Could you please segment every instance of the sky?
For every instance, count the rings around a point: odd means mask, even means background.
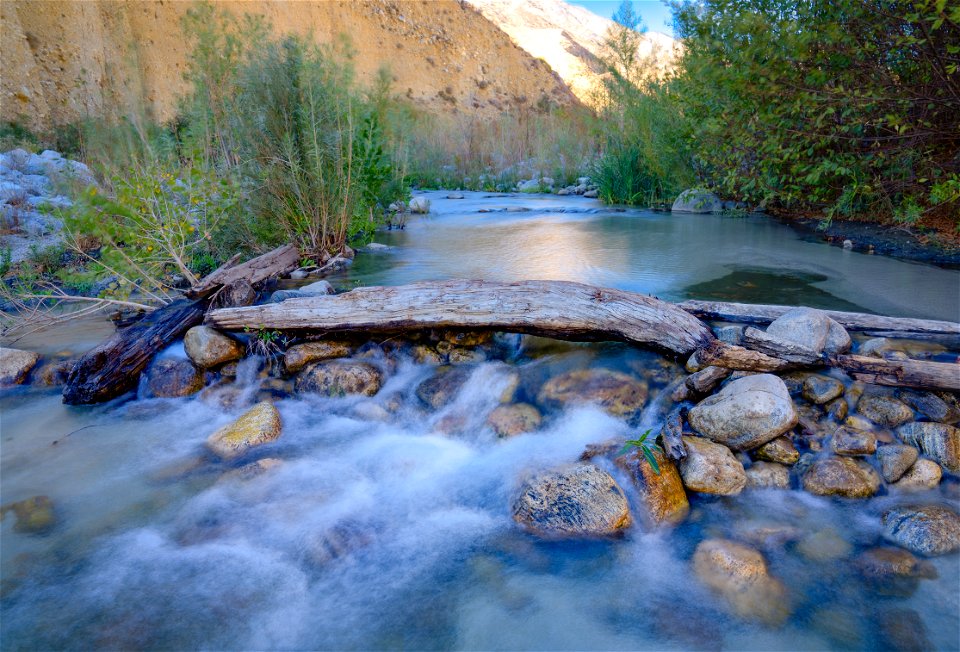
[[[640,15],[644,23],[649,30],[665,33],[672,36],[672,17],[669,7],[660,0],[632,0],[635,12]],[[621,4],[621,0],[566,0],[571,4],[578,5],[588,9],[597,14],[609,19]]]

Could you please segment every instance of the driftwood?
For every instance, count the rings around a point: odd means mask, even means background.
[[[828,364],[842,369],[856,378],[868,383],[891,386],[939,390],[960,391],[960,364],[912,360],[887,360],[855,355],[835,355],[828,358]]]
[[[848,330],[863,332],[876,336],[915,339],[945,339],[960,341],[960,323],[944,321],[893,317],[851,312],[824,310],[825,313]],[[723,302],[688,300],[678,304],[680,308],[702,319],[754,324],[767,324],[793,308],[789,306],[729,303]]]
[[[211,296],[223,287],[242,280],[253,286],[296,269],[300,260],[298,248],[294,245],[287,244],[241,264],[237,265],[238,256],[235,256],[222,266],[207,276],[185,293],[188,298],[195,299],[201,299]]]
[[[683,382],[679,384],[673,392],[671,398],[677,403],[710,393],[719,383],[730,375],[731,370],[726,368],[714,366],[708,366],[685,378]]]
[[[206,309],[205,303],[181,300],[157,309],[130,327],[115,332],[112,336],[82,357],[76,364],[69,375],[63,391],[63,403],[74,405],[96,403],[110,400],[136,388],[140,375],[155,355],[174,340],[184,335],[188,329],[201,323]]]
[[[478,281],[445,281],[420,283],[397,287],[358,288],[344,294],[290,299],[281,303],[243,308],[213,310],[207,315],[206,323],[224,330],[258,329],[387,332],[432,328],[499,330],[578,340],[614,340],[642,344],[684,355],[715,341],[711,331],[704,323],[673,305],[645,295],[563,281],[528,281],[509,283]]]
[[[740,346],[732,345],[718,341],[714,341],[696,352],[696,359],[702,365],[710,365],[729,369],[762,372],[771,372],[782,371],[798,366],[785,360]]]
[[[662,446],[666,457],[674,462],[678,463],[687,456],[685,446],[682,440],[684,408],[678,407],[670,412],[666,418],[659,434]]]

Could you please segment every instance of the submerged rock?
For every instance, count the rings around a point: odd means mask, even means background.
[[[200,391],[204,385],[204,374],[190,360],[168,358],[156,360],[147,371],[147,388],[152,396],[162,398],[172,398],[188,396]]]
[[[862,460],[845,457],[830,457],[814,461],[802,478],[803,488],[810,493],[823,496],[834,495],[853,498],[862,498],[874,495],[880,487],[880,477],[872,467]]]
[[[622,490],[608,473],[591,464],[579,464],[574,466],[541,472],[524,482],[513,502],[512,511],[514,520],[529,532],[548,538],[588,537],[607,536],[617,534],[629,526],[631,521],[628,502]]]
[[[699,580],[709,588],[721,596],[738,616],[745,619],[756,620],[770,626],[780,626],[791,613],[786,589],[780,581],[769,575],[765,559],[760,552],[746,545],[723,539],[707,539],[698,545],[693,557],[694,572]]]
[[[44,534],[53,528],[57,522],[53,503],[48,496],[40,495],[10,504],[0,508],[0,518],[4,517],[8,511],[13,511],[16,518],[14,526],[15,531],[28,534]]]
[[[38,385],[50,387],[57,386],[65,384],[69,375],[76,363],[76,360],[54,360],[41,365],[33,374],[33,383]]]
[[[745,450],[761,446],[788,431],[796,425],[799,417],[785,385],[781,379],[771,374],[758,374],[738,379],[729,383],[718,393],[705,399],[689,411],[689,422],[696,431],[708,438],[726,445],[735,450]]]
[[[764,488],[790,489],[790,469],[782,464],[771,462],[758,461],[745,470],[747,481],[746,487],[759,489]]]
[[[942,466],[955,473],[960,473],[960,428],[945,424],[929,422],[914,422],[902,426],[898,429],[897,433],[904,442],[920,447],[925,453],[939,462]]]
[[[653,454],[659,466],[659,475],[637,449],[617,458],[615,462],[629,474],[637,490],[648,517],[653,524],[676,524],[682,522],[689,513],[690,505],[679,473],[675,465],[658,449],[654,449]]]
[[[297,375],[295,385],[297,393],[318,393],[333,397],[355,394],[373,396],[378,392],[382,384],[382,373],[378,368],[368,363],[336,361],[314,363],[307,366]]]
[[[791,440],[785,436],[780,436],[758,448],[754,453],[757,459],[781,464],[790,465],[795,464],[799,459],[799,453]]]
[[[743,466],[727,447],[703,438],[683,436],[683,440],[688,455],[680,462],[680,472],[684,485],[689,489],[696,492],[722,495],[735,495],[740,493],[746,485],[747,479]]]
[[[843,395],[844,391],[844,387],[843,383],[836,379],[830,377],[817,374],[811,374],[803,380],[802,394],[805,399],[815,404],[825,404]]]
[[[540,404],[552,407],[578,403],[596,403],[612,416],[627,416],[639,412],[646,403],[648,388],[646,384],[626,374],[606,369],[589,369],[572,371],[552,378],[545,383],[538,394],[537,400]]]
[[[884,513],[882,519],[885,538],[916,553],[928,556],[941,555],[960,549],[960,515],[948,507],[936,505],[924,505],[920,506],[903,506],[894,508]]]
[[[211,435],[206,442],[207,447],[214,453],[224,459],[232,459],[244,454],[251,448],[276,440],[281,434],[282,425],[279,412],[271,402],[265,401],[259,403],[239,417],[236,421],[221,428]]]
[[[854,564],[866,581],[870,589],[882,595],[904,597],[908,597],[914,593],[921,579],[935,579],[938,573],[931,563],[920,559],[904,549],[891,547],[876,547],[867,550],[857,557]]]
[[[935,649],[928,636],[926,627],[920,615],[912,609],[889,609],[879,618],[880,628],[879,636],[884,643],[885,648],[893,652],[922,652]]]
[[[215,367],[242,358],[246,348],[241,343],[226,335],[212,328],[205,326],[196,326],[189,329],[184,337],[184,347],[187,354],[197,367],[204,369]]]
[[[496,407],[489,416],[487,422],[493,429],[499,437],[509,437],[536,430],[541,425],[541,413],[533,406],[526,403],[509,404]]]
[[[931,489],[939,485],[942,475],[941,467],[937,463],[927,459],[918,459],[895,484],[890,486],[899,490],[910,491],[921,491]]]
[[[797,544],[797,551],[805,560],[819,562],[830,562],[848,557],[853,549],[853,545],[832,528],[826,528],[804,535]]]
[[[856,430],[847,427],[839,426],[831,437],[831,446],[834,452],[839,455],[850,456],[864,456],[871,455],[876,451],[877,445],[877,438],[873,433]]]
[[[860,415],[879,425],[889,427],[895,427],[912,420],[914,415],[912,410],[900,400],[889,396],[871,395],[862,397],[857,405],[857,410]]]
[[[875,453],[881,466],[881,473],[885,481],[889,483],[895,482],[900,479],[903,475],[918,459],[919,451],[911,446],[895,444],[881,446]]]
[[[16,349],[0,347],[0,386],[22,384],[41,357],[37,353]]]
[[[324,360],[346,357],[352,353],[352,347],[348,342],[334,341],[317,341],[295,345],[288,348],[284,355],[284,366],[289,373],[297,373],[307,365],[316,362]]]
[[[434,375],[419,384],[416,389],[416,395],[425,403],[434,409],[438,409],[449,403],[457,394],[473,373],[473,368],[461,366],[445,366],[437,369]]]
[[[899,394],[900,398],[914,409],[933,421],[946,424],[954,424],[960,421],[960,410],[957,406],[955,397],[953,402],[949,402],[943,397],[931,392],[923,392],[903,390]]]

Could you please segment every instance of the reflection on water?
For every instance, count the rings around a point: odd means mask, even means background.
[[[613,211],[592,200],[576,197],[530,196],[484,199],[482,193],[466,193],[466,200],[444,200],[444,193],[428,193],[433,214],[410,221],[405,230],[378,233],[376,240],[394,248],[362,257],[337,280],[339,284],[388,285],[452,278],[479,278],[505,281],[531,279],[572,280],[652,294],[668,300],[725,298],[726,290],[708,285],[744,268],[768,278],[756,277],[736,295],[742,302],[802,303],[837,309],[853,306],[883,314],[960,320],[960,271],[855,252],[800,238],[791,228],[764,217],[731,218],[712,215],[676,215],[639,210]],[[784,280],[787,288],[801,281],[808,286],[801,292],[779,292]]]
[[[696,299],[700,298],[732,302],[753,303],[766,303],[805,306],[816,306],[828,309],[860,312],[869,311],[863,306],[834,296],[818,288],[816,284],[829,280],[825,275],[796,272],[786,272],[778,273],[774,271],[749,267],[732,266],[732,271],[725,276],[689,286],[686,290],[687,298]]]

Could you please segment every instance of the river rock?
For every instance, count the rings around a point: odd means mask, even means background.
[[[281,434],[282,426],[279,412],[271,402],[265,401],[259,403],[243,414],[236,421],[219,429],[208,438],[206,444],[211,451],[220,457],[228,460],[238,457],[254,447],[276,440]]]
[[[10,348],[0,347],[0,386],[22,384],[41,357],[37,353],[33,352]]]
[[[459,347],[453,347],[447,354],[447,359],[450,365],[474,364],[482,362],[486,360],[486,355],[482,350]]]
[[[830,325],[824,352],[830,354],[840,354],[849,352],[852,348],[853,343],[852,339],[846,329],[840,324],[831,318],[829,318]]]
[[[309,364],[320,361],[345,357],[351,355],[352,347],[348,342],[336,341],[314,341],[292,346],[284,353],[284,365],[288,373],[296,373]]]
[[[568,372],[550,379],[541,388],[537,398],[539,403],[549,407],[580,403],[596,403],[612,416],[628,416],[638,412],[643,408],[649,391],[646,384],[626,374],[606,369],[588,369]]]
[[[922,578],[932,579],[937,577],[937,572],[931,563],[920,559],[904,549],[891,547],[875,547],[865,551],[857,557],[854,564],[872,591],[884,596],[908,597],[913,594]]]
[[[857,410],[860,415],[879,425],[889,427],[896,427],[913,419],[913,411],[901,401],[891,396],[873,395],[868,395],[861,398],[857,405]]]
[[[432,347],[427,345],[416,345],[411,350],[412,357],[416,363],[421,364],[440,365],[444,364],[444,357]]]
[[[922,491],[931,489],[938,486],[942,477],[942,468],[934,461],[922,458],[917,460],[896,483],[890,486],[899,490],[908,491]]]
[[[299,292],[312,296],[322,295],[331,295],[335,294],[335,290],[329,281],[324,280],[320,280],[303,286],[298,289]]]
[[[948,507],[936,505],[919,505],[917,506],[902,506],[891,509],[883,514],[882,521],[884,528],[884,536],[889,540],[916,553],[928,556],[947,554],[960,548],[960,515]]]
[[[650,521],[657,525],[664,523],[673,525],[682,522],[690,512],[690,505],[677,467],[658,448],[651,451],[657,461],[660,472],[656,473],[651,465],[638,450],[634,450],[616,458],[616,463],[628,473],[636,488],[645,511]]]
[[[877,438],[873,433],[856,430],[847,427],[840,426],[834,432],[831,439],[831,446],[834,452],[839,455],[850,456],[864,456],[871,455],[876,451],[877,445]]]
[[[758,374],[738,379],[729,383],[718,393],[705,399],[689,411],[688,419],[691,426],[699,433],[708,438],[726,445],[735,450],[744,450],[754,448],[772,440],[794,427],[798,421],[798,415],[785,385],[781,379],[771,374]]]
[[[823,496],[834,495],[853,498],[862,498],[874,495],[880,487],[880,477],[872,467],[862,460],[845,457],[829,457],[814,461],[802,478],[803,488],[810,493]]]
[[[457,346],[471,347],[489,344],[493,339],[493,333],[488,331],[444,331],[442,337],[444,341]]]
[[[791,440],[785,436],[780,436],[758,448],[753,452],[757,459],[787,465],[794,465],[799,459],[799,453]]]
[[[201,390],[204,385],[204,373],[199,369],[188,359],[165,358],[154,361],[147,372],[147,387],[150,394],[155,397],[164,398],[172,398],[189,396]]]
[[[473,372],[472,368],[461,366],[446,366],[438,368],[435,374],[418,385],[416,389],[416,395],[429,406],[435,409],[439,409],[451,401],[470,377]]]
[[[782,464],[762,461],[758,461],[745,470],[747,481],[746,487],[759,489],[764,488],[790,489],[790,468]]]
[[[918,459],[919,451],[913,446],[894,444],[880,446],[876,453],[877,458],[880,463],[882,476],[886,482],[893,483],[900,479],[903,475]]]
[[[927,629],[920,614],[911,609],[891,609],[886,611],[878,618],[880,626],[879,631],[879,636],[883,643],[884,648],[890,652],[925,652],[936,648],[929,639]]]
[[[802,394],[805,399],[815,404],[825,404],[843,395],[844,391],[844,387],[843,383],[834,378],[817,374],[810,374],[804,379],[802,389]]]
[[[430,212],[430,202],[428,198],[418,196],[411,199],[408,205],[409,212],[415,214],[426,214]]]
[[[57,386],[65,384],[69,375],[76,363],[76,360],[54,360],[41,365],[33,374],[32,383],[39,385],[49,387]]]
[[[501,405],[494,409],[486,421],[499,437],[505,438],[536,430],[541,425],[541,413],[533,406],[526,403],[515,403],[517,404]]]
[[[847,401],[843,398],[837,398],[827,403],[824,407],[828,416],[837,422],[842,422],[849,416],[849,407]]]
[[[56,517],[53,503],[48,496],[40,495],[13,503],[0,508],[0,519],[9,511],[13,511],[16,518],[14,526],[15,531],[28,534],[44,534],[53,528],[56,523]]]
[[[714,194],[706,190],[698,189],[689,189],[682,192],[677,198],[671,208],[672,212],[685,213],[695,213],[700,214],[721,212],[723,209],[723,202]]]
[[[203,325],[190,328],[184,337],[184,347],[187,354],[197,367],[204,369],[215,367],[242,358],[246,348],[240,343],[232,338],[212,328]]]
[[[785,313],[773,321],[766,329],[766,333],[777,338],[798,344],[818,354],[825,350],[831,326],[831,319],[822,311],[809,308],[795,308]]]
[[[361,394],[367,396],[373,396],[379,391],[382,384],[382,372],[376,367],[368,363],[358,362],[350,362],[334,360],[314,363],[305,367],[296,377],[295,388],[298,393],[319,393],[334,397],[352,394]]]
[[[573,466],[541,472],[527,479],[522,485],[513,502],[512,511],[514,520],[527,531],[548,538],[595,537],[618,534],[630,525],[631,520],[628,502],[622,490],[608,473],[590,464],[578,464]]]
[[[746,485],[747,477],[742,464],[727,447],[704,438],[684,436],[683,440],[688,455],[680,461],[680,472],[684,485],[689,489],[696,492],[722,495],[738,495]]]
[[[950,425],[931,422],[913,422],[900,427],[897,432],[900,438],[906,443],[920,447],[925,453],[936,460],[944,467],[954,473],[960,473],[960,429]]]
[[[745,545],[724,539],[710,539],[702,541],[697,547],[693,557],[694,572],[700,581],[723,598],[738,616],[745,619],[756,620],[771,626],[781,625],[789,615],[790,611],[787,592],[782,583],[769,575],[765,559],[759,551]]]
[[[722,342],[733,345],[739,345],[742,341],[745,328],[742,326],[731,325],[733,326],[728,326],[714,327],[713,330],[716,338]]]
[[[900,399],[932,421],[948,424],[954,424],[960,421],[960,410],[954,405],[946,401],[943,397],[931,392],[923,392],[903,390],[899,393]]]
[[[831,562],[848,557],[853,549],[853,545],[832,528],[825,528],[807,534],[798,541],[796,547],[798,553],[806,560],[817,562]]]

